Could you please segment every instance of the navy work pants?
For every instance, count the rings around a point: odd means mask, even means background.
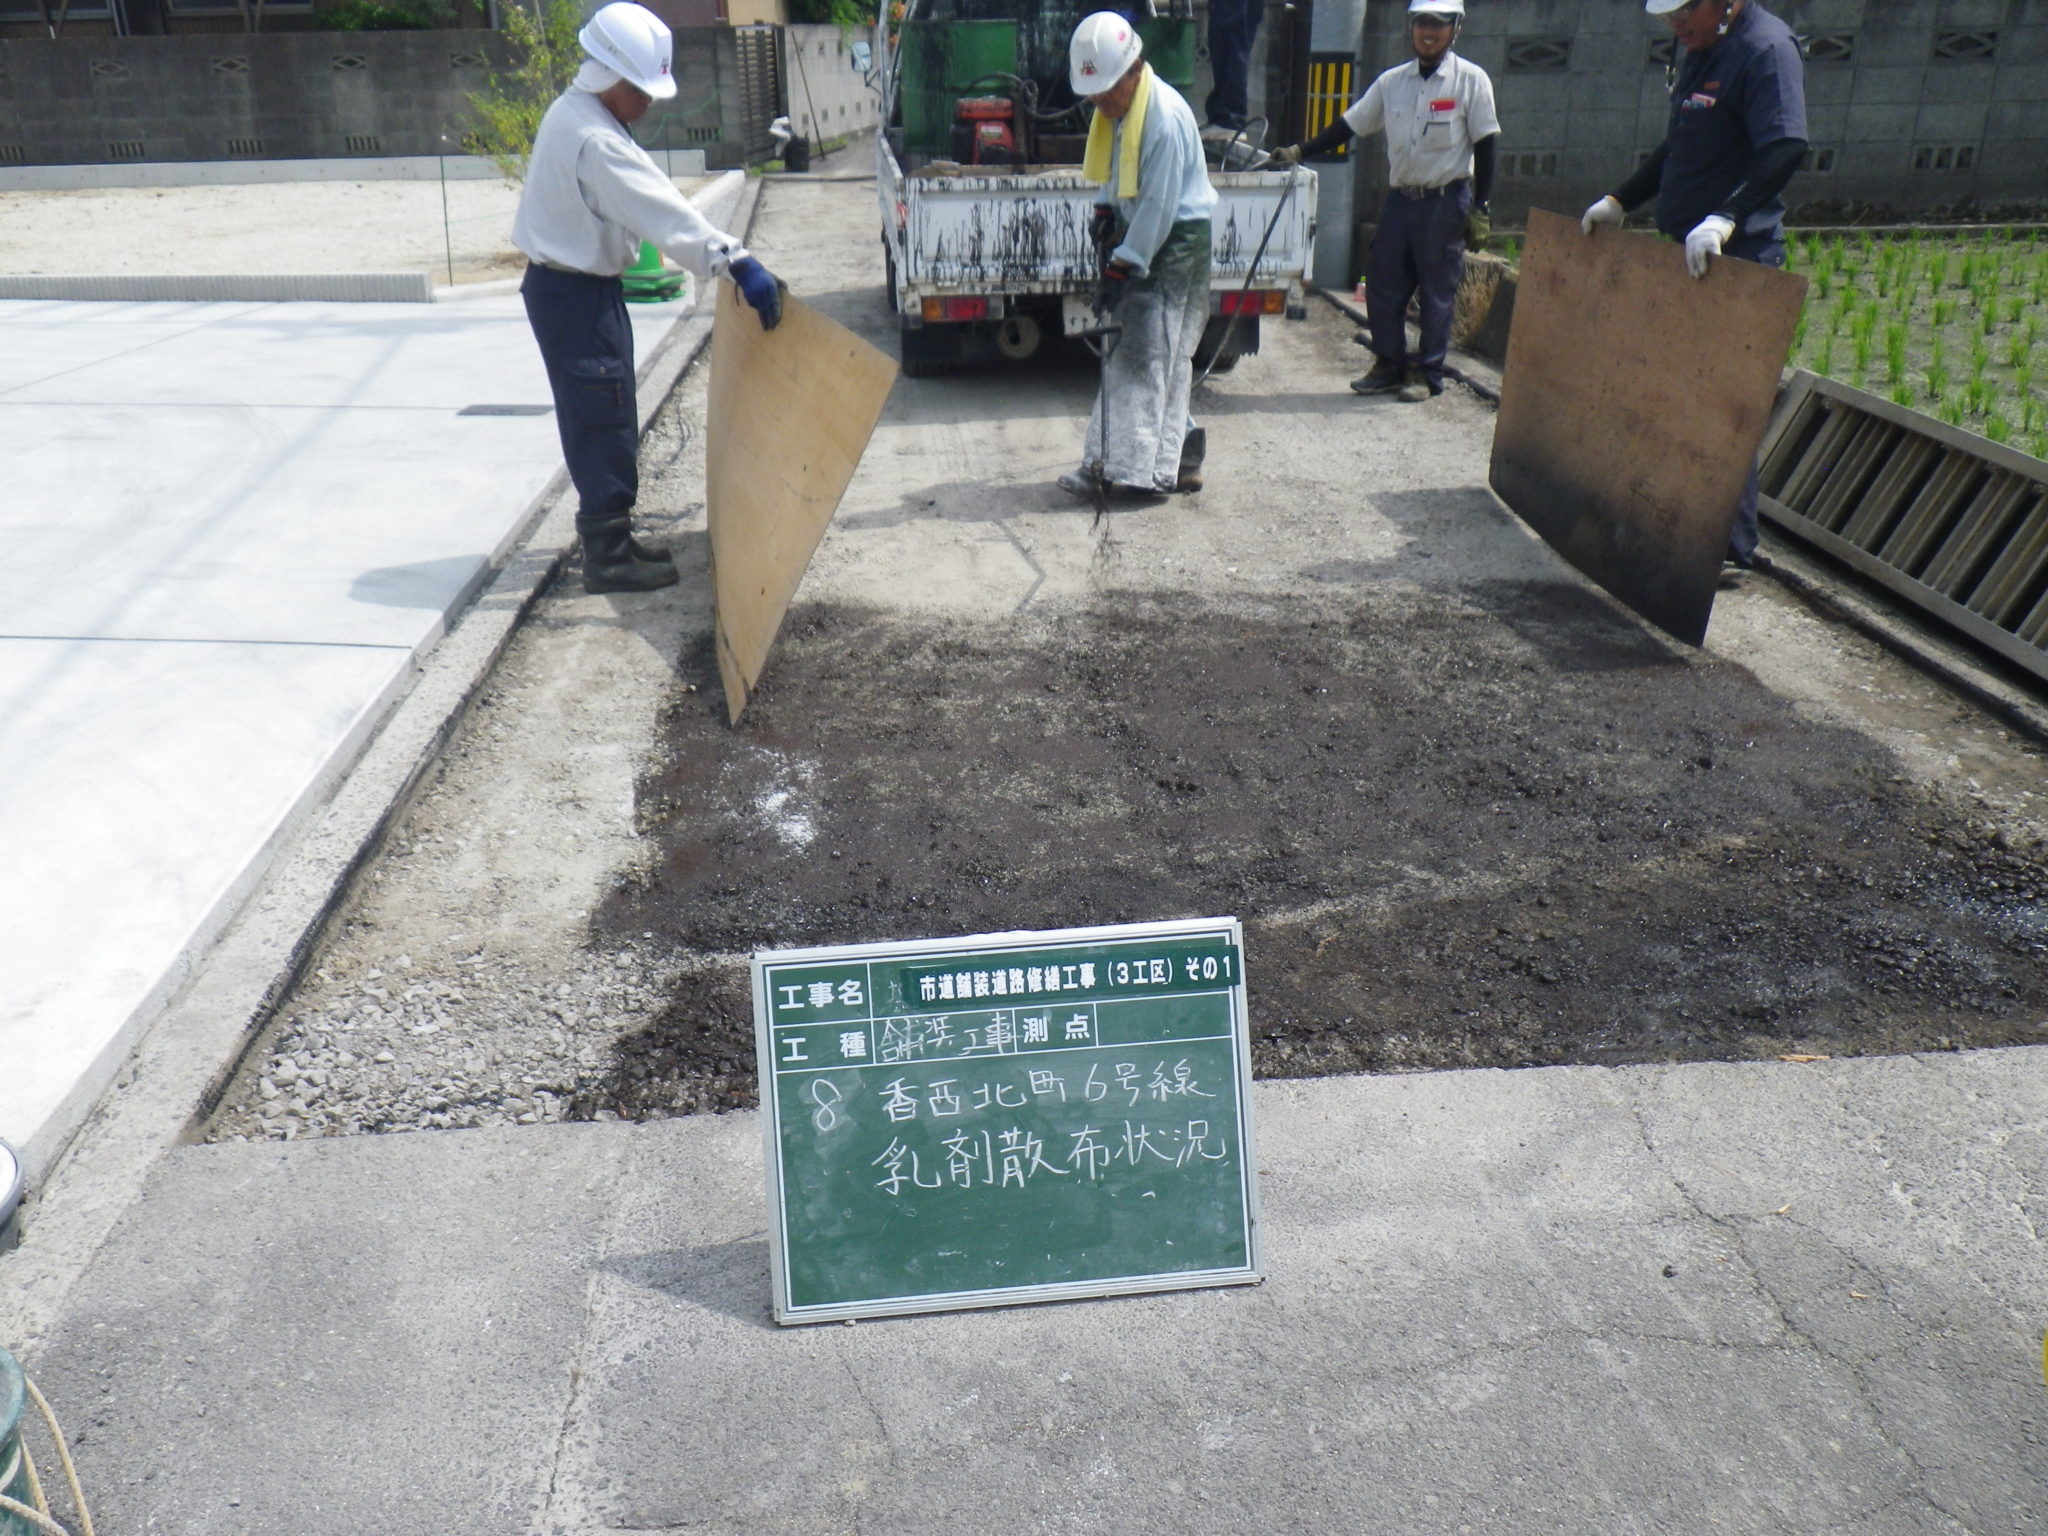
[[[1383,204],[1368,263],[1367,302],[1370,349],[1383,364],[1417,369],[1434,389],[1440,389],[1463,264],[1465,222],[1471,206],[1470,182],[1462,179],[1430,195],[1415,199],[1390,189]],[[1405,315],[1411,299],[1418,299],[1420,339],[1417,353],[1408,355]]]
[[[1741,566],[1749,566],[1753,561],[1760,537],[1758,508],[1759,482],[1756,464],[1751,462],[1730,540],[1729,557]],[[1786,256],[1781,227],[1757,234],[1739,234],[1724,244],[1722,254],[1780,269]]]
[[[1246,126],[1249,110],[1249,68],[1252,51],[1263,13],[1263,0],[1210,0],[1207,37],[1214,86],[1204,102],[1207,124],[1233,130]]]
[[[581,274],[530,264],[520,290],[547,371],[566,466],[579,497],[578,522],[598,521],[629,512],[637,498],[639,441],[632,335],[619,278]]]

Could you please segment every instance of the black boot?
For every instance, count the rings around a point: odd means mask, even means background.
[[[673,565],[673,557],[667,552],[658,548],[644,544],[633,534],[629,531],[627,544],[632,557],[636,560],[649,563]]]
[[[1182,493],[1198,493],[1203,487],[1202,469],[1206,454],[1206,428],[1194,427],[1185,434],[1181,453],[1175,490]]]
[[[583,582],[586,593],[595,594],[624,591],[649,591],[673,585],[679,578],[673,563],[638,560],[632,547],[630,515],[621,514],[601,519],[577,519],[577,529],[583,545]]]

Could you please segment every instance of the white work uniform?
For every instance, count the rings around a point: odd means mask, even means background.
[[[637,258],[642,240],[648,241],[701,279],[716,278],[747,253],[740,240],[717,229],[681,194],[595,94],[574,85],[550,106],[537,134],[512,232],[513,244],[541,265],[603,277],[616,277]]]
[[[1358,136],[1385,129],[1391,186],[1406,188],[1438,188],[1472,175],[1474,143],[1500,131],[1491,81],[1483,70],[1448,50],[1430,76],[1423,77],[1416,59],[1383,72],[1343,115],[1345,121]]]

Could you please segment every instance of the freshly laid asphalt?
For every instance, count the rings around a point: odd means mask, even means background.
[[[0,1258],[0,1329],[66,1421],[100,1530],[300,1536],[334,1533],[875,1532],[1453,1532],[2006,1533],[2048,1529],[2048,1400],[2040,1362],[2048,1279],[2036,1214],[2048,1191],[2048,1054],[2022,1049],[1936,1056],[1635,1068],[1564,1068],[1260,1083],[1254,1091],[1265,1283],[1250,1287],[786,1329],[772,1323],[758,1115],[195,1146],[130,1158],[137,1179],[86,1187],[107,1132],[61,1170],[20,1251]]]

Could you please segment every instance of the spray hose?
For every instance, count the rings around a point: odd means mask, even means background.
[[[0,1466],[0,1489],[13,1484],[17,1467],[25,1470],[30,1502],[26,1504],[0,1492],[0,1511],[25,1521],[44,1536],[73,1536],[73,1532],[53,1519],[25,1437],[16,1434],[13,1456]],[[78,1518],[78,1536],[95,1536],[94,1528],[69,1448],[53,1409],[31,1379],[22,1376],[27,1393],[38,1410],[54,1444]]]
[[[1248,268],[1243,286],[1239,291],[1239,302],[1228,317],[1223,334],[1213,352],[1209,363],[1190,388],[1196,388],[1204,384],[1226,352],[1229,340],[1243,311],[1243,297],[1250,292],[1256,278],[1259,265],[1297,184],[1301,168],[1297,166],[1289,168],[1286,185]]]

